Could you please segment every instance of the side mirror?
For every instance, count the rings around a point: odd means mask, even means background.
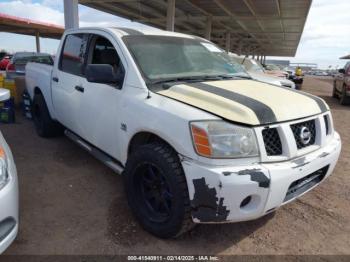
[[[9,99],[10,99],[10,91],[6,89],[2,88],[0,88],[0,102],[5,101]]]
[[[119,84],[122,82],[123,78],[123,74],[117,75],[115,73],[112,66],[108,64],[90,64],[86,66],[85,74],[88,82],[100,83],[105,84]]]
[[[339,69],[338,72],[344,74],[345,74],[345,69]]]

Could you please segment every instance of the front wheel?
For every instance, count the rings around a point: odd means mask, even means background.
[[[123,176],[128,202],[134,215],[144,229],[156,236],[163,238],[177,237],[194,226],[190,214],[190,204],[187,185],[184,172],[176,152],[168,145],[161,143],[154,143],[145,145],[139,147],[129,156]]]
[[[348,95],[347,97],[346,86],[344,86],[342,90],[342,92],[340,98],[340,104],[343,105],[349,105],[350,103],[350,98]]]
[[[336,88],[336,83],[334,80],[333,87],[332,97],[334,98],[338,98],[338,96]]]

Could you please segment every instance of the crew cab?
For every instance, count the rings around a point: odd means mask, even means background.
[[[334,76],[333,91],[332,96],[335,98],[339,98],[340,100],[340,104],[343,105],[349,105],[350,103],[350,62],[349,62],[341,69],[339,69],[339,73]]]
[[[209,41],[196,36],[164,31],[142,31],[126,28],[82,28],[65,31],[53,66],[29,62],[26,68],[26,85],[32,101],[32,110],[37,133],[44,138],[64,133],[70,138],[114,170],[122,174],[128,203],[137,220],[150,233],[163,238],[175,237],[192,228],[195,223],[223,223],[256,219],[299,197],[326,179],[333,171],[341,150],[341,140],[334,128],[330,109],[323,100],[313,95],[252,80],[241,67],[235,65],[224,51]]]

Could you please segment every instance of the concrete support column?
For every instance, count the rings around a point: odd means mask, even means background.
[[[231,51],[231,34],[232,33],[228,32],[226,34],[226,51],[227,53]]]
[[[266,54],[263,59],[263,64],[266,64]]]
[[[167,14],[167,18],[166,29],[168,31],[174,31],[175,19],[175,0],[168,0]]]
[[[78,6],[78,0],[64,0],[64,11],[65,25],[65,29],[78,28],[79,26]]]
[[[40,50],[40,36],[39,31],[36,31],[35,35],[36,41],[36,50],[39,54]]]
[[[238,55],[240,56],[242,53],[243,42],[240,40],[239,39],[238,48]]]
[[[207,18],[205,32],[205,37],[208,41],[209,40],[211,39],[212,25],[212,16],[208,16]]]

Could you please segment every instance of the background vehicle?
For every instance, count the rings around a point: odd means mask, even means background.
[[[265,66],[264,64],[265,71],[267,74],[272,75],[278,77],[284,78],[288,78],[288,72],[285,71],[280,69],[277,65],[270,64],[266,64]]]
[[[336,74],[334,78],[333,89],[333,97],[338,98],[340,99],[340,103],[343,105],[349,105],[350,103],[350,62],[348,62],[344,67],[343,69],[339,69],[339,74]]]
[[[332,173],[340,153],[341,143],[338,133],[334,131],[332,119],[328,106],[320,98],[293,90],[251,80],[240,66],[236,66],[226,52],[207,40],[193,36],[160,30],[151,31],[119,28],[83,28],[64,31],[54,66],[28,62],[26,69],[26,81],[28,92],[32,100],[32,108],[35,126],[38,134],[43,137],[55,136],[63,132],[70,138],[114,170],[122,174],[129,205],[136,218],[146,230],[159,237],[176,237],[192,227],[194,223],[214,223],[244,221],[258,218],[293,200],[316,186]]]
[[[11,151],[3,137],[0,131],[0,254],[13,242],[17,234],[18,230],[18,188],[17,173],[13,158]],[[10,99],[10,94],[8,90],[0,88],[0,101],[4,101]]]
[[[328,76],[328,73],[323,71],[317,71],[313,74],[316,76]]]
[[[280,77],[276,77],[265,73],[265,71],[263,67],[260,63],[255,60],[251,58],[242,56],[238,56],[234,54],[231,53],[230,56],[236,63],[242,64],[249,74],[253,79],[263,82],[275,85],[288,87],[294,89],[295,89],[295,85],[292,81]]]
[[[11,58],[12,58],[12,55],[5,55],[0,62],[0,70],[6,70],[6,68],[8,64],[9,63]]]
[[[6,74],[8,78],[13,78],[20,75],[24,75],[25,73],[25,67],[28,62],[35,62],[49,65],[53,65],[53,61],[50,55],[45,53],[25,52],[18,52],[13,55],[13,56],[10,61],[7,65],[6,70]]]
[[[0,60],[4,58],[4,56],[8,55],[7,52],[2,51],[1,53],[0,51]]]

